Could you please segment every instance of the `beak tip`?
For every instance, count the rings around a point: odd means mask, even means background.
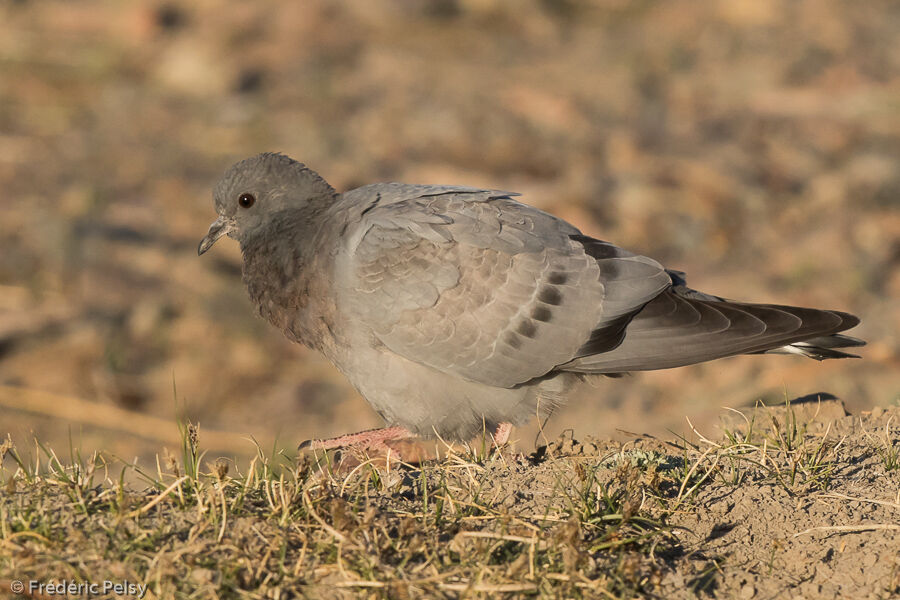
[[[218,239],[223,236],[234,230],[235,226],[233,220],[226,219],[225,217],[219,216],[211,225],[207,234],[200,242],[197,250],[198,256],[202,255],[211,248]]]

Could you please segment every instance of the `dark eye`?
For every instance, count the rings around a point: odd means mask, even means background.
[[[246,209],[251,207],[255,202],[255,198],[252,194],[248,193],[243,193],[238,197],[238,202],[239,206]]]

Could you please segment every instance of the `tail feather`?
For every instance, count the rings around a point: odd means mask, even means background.
[[[830,335],[814,338],[788,345],[759,352],[771,354],[796,354],[819,360],[843,358],[859,358],[858,355],[836,350],[840,348],[857,347],[864,346],[866,342],[855,337],[839,334]]]
[[[564,370],[586,373],[604,373],[671,368],[739,354],[774,353],[800,354],[818,359],[854,356],[836,349],[864,345],[860,339],[835,334],[858,324],[859,318],[844,312],[797,307],[731,302],[678,286],[668,289],[646,304],[627,325],[622,343],[608,352],[581,355],[559,368]]]

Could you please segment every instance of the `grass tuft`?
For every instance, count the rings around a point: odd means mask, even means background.
[[[0,500],[0,571],[38,580],[50,572],[77,580],[127,579],[149,584],[156,597],[284,597],[333,595],[335,590],[374,598],[462,596],[612,598],[660,595],[675,563],[692,559],[696,567],[682,578],[683,590],[710,594],[722,581],[729,559],[713,554],[688,559],[698,534],[684,526],[710,488],[721,494],[741,486],[766,484],[799,498],[805,493],[892,508],[891,501],[851,498],[828,491],[842,443],[828,428],[814,432],[787,408],[765,419],[745,417],[716,441],[696,432],[669,445],[646,436],[620,446],[576,441],[569,435],[528,458],[486,447],[443,448],[443,458],[414,466],[366,456],[291,456],[254,444],[255,454],[244,467],[234,460],[206,457],[201,429],[192,423],[181,424],[181,453],[161,452],[153,471],[102,453],[83,454],[71,442],[65,459],[37,440],[29,453],[21,453],[8,438],[0,444],[2,494]],[[890,419],[882,432],[871,438],[887,469],[897,467]],[[889,523],[812,526],[803,532],[894,531]],[[772,569],[781,551],[773,545],[767,562]],[[126,483],[134,473],[146,488],[138,490]]]

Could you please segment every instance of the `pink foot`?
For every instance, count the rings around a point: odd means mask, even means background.
[[[298,449],[314,449],[357,448],[362,449],[385,450],[389,448],[387,441],[415,438],[416,436],[403,427],[391,427],[385,428],[373,429],[326,439],[314,439],[305,441],[300,444]]]
[[[508,442],[513,426],[511,423],[505,422],[498,425],[493,435],[494,446],[499,447],[504,445]]]
[[[401,461],[412,464],[417,464],[433,457],[426,451],[416,435],[402,427],[390,427],[363,431],[333,438],[308,440],[300,444],[298,449],[324,450],[341,449],[350,451],[341,455],[340,462],[343,468],[357,466],[362,459],[375,460],[378,464],[383,460],[386,467],[390,462]]]
[[[416,442],[419,438],[407,429],[399,426],[385,428],[373,429],[331,438],[306,440],[299,445],[298,450],[305,450],[354,449],[378,455],[392,455],[396,458],[408,462],[420,462],[429,456]],[[504,446],[508,442],[512,429],[512,423],[500,423],[493,433],[493,446],[498,448]]]

